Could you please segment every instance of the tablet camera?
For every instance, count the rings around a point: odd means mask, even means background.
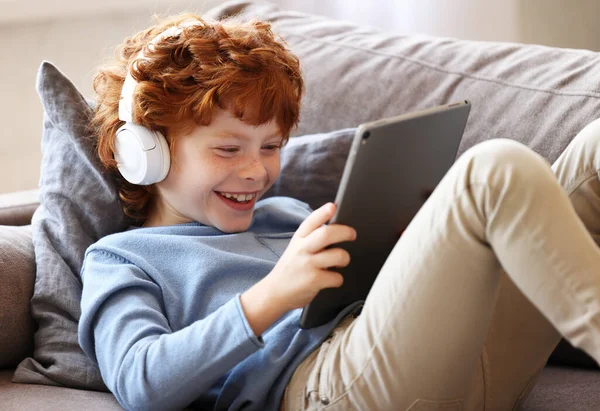
[[[370,136],[370,132],[368,131],[366,131],[362,136],[361,144],[364,145],[366,144],[367,140]]]

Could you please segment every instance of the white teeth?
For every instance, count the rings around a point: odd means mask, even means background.
[[[252,199],[253,197],[254,199],[255,194],[245,194],[247,195],[241,194],[239,195],[227,193],[220,193],[227,198],[233,198],[237,200],[239,202],[244,202]]]

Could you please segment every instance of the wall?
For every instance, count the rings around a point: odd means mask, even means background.
[[[577,0],[568,2],[561,0],[519,0],[515,15],[519,16],[518,35],[515,41],[552,45],[556,47],[577,48],[584,48],[600,52],[600,28],[598,22],[598,16],[600,16],[600,0]]]
[[[86,97],[93,98],[92,80],[94,68],[113,52],[115,46],[133,33],[151,24],[151,13],[144,11],[129,11],[96,15],[72,16],[67,18],[36,21],[32,25],[14,21],[0,26],[0,48],[3,62],[0,66],[0,93],[4,98],[0,99],[0,122],[2,129],[0,136],[0,193],[29,189],[37,187],[41,160],[40,139],[42,128],[43,111],[35,88],[36,72],[42,60],[52,61],[67,75]],[[212,0],[196,10],[201,12],[217,2]],[[183,11],[186,7],[171,7],[172,12]]]
[[[316,14],[321,14],[352,21],[357,21],[400,33],[424,33],[433,35],[455,37],[463,39],[516,42],[540,44],[558,47],[583,48],[600,51],[600,28],[598,28],[598,17],[600,13],[600,1],[596,0],[507,0],[498,1],[478,0],[379,0],[372,1],[353,0],[274,0],[289,8]]]
[[[173,13],[187,9],[201,13],[222,0],[183,1],[139,0],[125,2],[112,0],[105,3],[111,5],[102,10],[83,8],[88,3],[75,0],[56,2],[44,0],[0,3],[0,47],[2,58],[0,72],[0,122],[2,129],[0,136],[0,193],[29,189],[37,186],[41,156],[40,141],[42,122],[42,110],[35,89],[36,70],[43,59],[51,61],[65,72],[87,97],[92,97],[91,85],[94,67],[113,52],[114,46],[127,36],[151,23],[151,12],[169,10]],[[600,50],[600,33],[595,20],[600,13],[600,3],[596,0],[580,0],[569,2],[562,0],[506,0],[499,2],[476,0],[404,0],[400,1],[328,0],[273,0],[287,8],[358,22],[401,33],[422,33],[478,40],[511,41]],[[9,3],[21,9],[6,10]],[[29,18],[26,6],[35,12]]]

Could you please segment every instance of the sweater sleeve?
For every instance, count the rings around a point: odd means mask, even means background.
[[[229,370],[253,353],[264,346],[262,339],[255,336],[244,315],[239,294],[206,317],[180,330],[172,332],[165,314],[161,288],[139,268],[119,256],[103,251],[90,251],[85,258],[82,274],[84,284],[81,305],[82,312],[79,325],[79,342],[84,352],[98,364],[104,381],[122,406],[127,409],[164,409],[183,408],[207,391]]]

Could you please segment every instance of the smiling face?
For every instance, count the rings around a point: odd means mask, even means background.
[[[282,140],[279,128],[274,121],[255,127],[235,118],[229,111],[216,108],[208,126],[196,126],[190,133],[174,136],[175,142],[170,171],[165,179],[155,185],[157,194],[150,208],[149,215],[144,226],[157,226],[196,222],[211,226],[228,233],[246,231],[251,222],[256,201],[271,187],[279,175],[280,169],[280,149]]]

